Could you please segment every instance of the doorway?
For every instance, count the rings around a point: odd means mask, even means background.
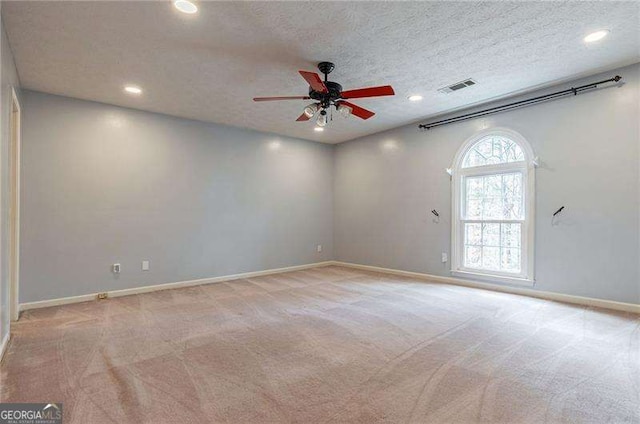
[[[20,162],[21,140],[21,107],[15,90],[12,86],[11,91],[12,98],[11,105],[10,128],[9,161],[9,197],[9,284],[9,311],[10,321],[16,321],[19,317],[19,305],[18,301],[19,287],[19,252],[20,234],[19,230],[20,220]]]

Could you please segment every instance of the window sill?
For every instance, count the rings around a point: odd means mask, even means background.
[[[519,277],[512,277],[500,275],[496,275],[474,272],[456,270],[458,271],[451,270],[451,274],[454,276],[477,280],[484,282],[493,283],[500,283],[520,286],[527,287],[533,287],[536,281],[532,279],[523,278]]]

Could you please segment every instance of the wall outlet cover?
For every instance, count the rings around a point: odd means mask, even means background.
[[[147,260],[143,261],[142,262],[142,270],[144,271],[148,271],[150,268],[150,262]]]

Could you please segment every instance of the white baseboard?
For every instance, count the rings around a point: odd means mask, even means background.
[[[527,296],[562,302],[629,312],[640,314],[640,305],[628,303],[570,295],[553,292],[535,290],[528,288],[507,286],[451,277],[446,277],[428,274],[336,261],[325,261],[316,263],[223,276],[140,287],[111,291],[107,292],[109,297],[117,297],[163,290],[222,282],[319,267],[333,265],[416,278],[423,280],[489,290]],[[26,303],[20,305],[20,311],[95,300],[98,293]],[[2,349],[9,339],[3,341]]]
[[[428,274],[385,268],[344,262],[334,261],[333,265],[343,266],[352,268],[391,274],[405,276],[429,281],[470,287],[533,297],[562,302],[616,310],[640,314],[640,305],[636,304],[613,301],[565,294],[553,292],[535,290],[529,288],[506,286],[457,278],[439,276]]]
[[[0,345],[0,363],[4,357],[5,352],[7,348],[10,338],[10,331],[9,331],[2,340],[1,344]]]
[[[108,297],[118,297],[156,291],[194,286],[205,284],[222,282],[267,275],[332,265],[335,261],[326,261],[295,266],[236,274],[223,276],[200,279],[146,286],[111,291],[107,291]],[[95,300],[97,297],[98,293],[82,295],[25,303],[20,304],[20,311],[49,307]]]

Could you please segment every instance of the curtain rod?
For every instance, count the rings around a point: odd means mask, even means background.
[[[571,94],[576,95],[584,91],[597,88],[600,85],[612,82],[619,82],[622,78],[618,75],[612,78],[576,87],[572,87],[568,89],[540,96],[503,105],[466,114],[451,118],[445,119],[427,124],[419,124],[419,129],[430,129],[439,126],[462,121],[479,117],[515,109],[566,96]]]

